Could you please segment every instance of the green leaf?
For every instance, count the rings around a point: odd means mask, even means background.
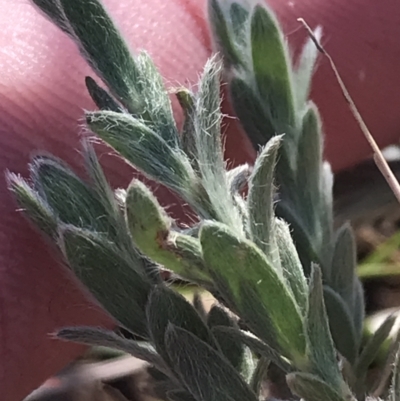
[[[167,392],[167,398],[171,401],[195,401],[196,399],[188,392],[184,390],[173,390]]]
[[[32,0],[33,3],[43,12],[45,16],[49,19],[59,28],[63,31],[68,34],[70,33],[70,29],[61,8],[58,0]]]
[[[19,206],[30,219],[36,224],[38,228],[51,237],[55,238],[57,234],[57,219],[53,212],[43,200],[36,191],[33,190],[25,180],[10,172],[6,172],[6,178],[9,190],[13,192]]]
[[[96,82],[96,81],[89,76],[85,77],[85,83],[89,93],[92,99],[98,108],[102,110],[108,110],[116,112],[123,112],[123,109],[121,107],[106,90],[100,87]]]
[[[235,339],[231,337],[227,337],[225,334],[218,331],[214,331],[213,333],[217,341],[222,352],[229,362],[239,371],[244,358],[244,353],[243,344]],[[208,326],[212,329],[213,327],[220,326],[232,327],[239,329],[236,323],[221,307],[214,305],[208,314],[207,321]]]
[[[357,278],[354,282],[354,302],[353,321],[357,338],[361,338],[362,334],[363,327],[365,314],[364,291],[361,281]]]
[[[91,181],[94,192],[108,214],[114,220],[115,224],[121,224],[118,217],[122,216],[120,209],[117,203],[112,189],[108,181],[100,164],[94,149],[90,142],[87,140],[82,141],[83,148],[83,152],[86,170]]]
[[[246,383],[250,385],[251,381],[252,378],[257,366],[258,356],[254,355],[253,353],[248,347],[244,346],[243,349],[243,355],[244,355],[242,363],[239,369],[238,370],[245,381]]]
[[[278,216],[289,224],[291,228],[291,234],[293,238],[293,241],[296,245],[297,252],[302,264],[305,275],[309,277],[312,263],[316,263],[320,261],[316,250],[309,234],[304,228],[302,217],[299,217],[297,209],[294,207],[289,205],[282,197],[276,206],[276,215]]]
[[[315,44],[311,38],[308,38],[301,52],[294,74],[294,84],[298,110],[301,110],[306,105],[309,94],[312,78],[319,52]],[[314,32],[314,34],[318,41],[322,35],[322,31],[321,27],[317,27]]]
[[[150,277],[154,278],[154,267],[144,256],[139,254],[138,249],[134,246],[128,230],[126,226],[124,215],[120,207],[117,202],[113,191],[109,184],[95,152],[93,147],[88,140],[83,140],[83,152],[86,170],[98,199],[102,204],[107,213],[110,223],[115,229],[115,237],[112,238],[116,245],[123,252],[126,259],[131,261],[135,266]]]
[[[331,334],[337,349],[340,353],[342,355],[352,364],[354,363],[358,353],[360,340],[360,335],[355,330],[351,312],[346,304],[337,292],[335,292],[331,287],[324,286],[324,299],[329,320]]]
[[[92,189],[77,176],[61,161],[53,157],[47,156],[39,156],[32,161],[31,168],[34,187],[61,221],[67,224],[71,224],[77,227],[90,229],[107,234],[114,234],[115,228],[110,225],[106,210],[101,203]]]
[[[229,9],[226,5],[226,2],[222,2],[219,0],[210,0],[208,3],[208,18],[213,35],[213,37],[216,42],[218,50],[222,53],[225,62],[228,66],[233,65],[241,65],[243,62],[240,52],[233,40],[231,28],[228,24],[228,15],[226,15]],[[224,9],[221,3],[225,3]]]
[[[322,161],[322,152],[321,123],[317,108],[310,102],[302,119],[301,132],[298,141],[298,149],[296,175],[296,180],[301,186],[301,190],[297,195],[301,200],[300,205],[304,207],[303,213],[305,214],[304,220],[308,225],[308,229],[313,233],[317,228],[309,224],[315,224],[319,222],[320,212],[319,206],[320,194],[320,185]],[[318,208],[315,210],[310,210],[306,208],[306,204],[309,209],[311,205]],[[316,237],[316,239],[321,240],[321,238]]]
[[[331,267],[331,275],[330,284],[335,290],[344,300],[347,304],[350,311],[354,310],[354,281],[356,280],[355,271],[357,265],[356,242],[352,230],[349,224],[344,224],[338,231],[336,235]]]
[[[276,336],[276,342],[287,357],[300,364],[304,363],[306,345],[303,328],[302,317],[293,297],[278,274],[269,264],[264,254],[248,240],[239,238],[224,225],[211,222],[204,222],[200,232],[200,238],[205,264],[215,282],[218,289],[227,301],[232,303],[242,317],[253,331],[262,339],[271,340],[271,336]],[[275,333],[271,333],[271,327]]]
[[[255,395],[233,367],[227,361],[221,354],[190,332],[182,328],[169,324],[166,334],[166,349],[168,350],[171,361],[185,386],[198,401],[256,401],[257,399]],[[193,355],[201,356],[193,364]]]
[[[136,59],[136,66],[140,79],[137,83],[141,98],[144,104],[144,110],[142,114],[142,118],[151,122],[151,126],[166,142],[170,146],[177,149],[179,145],[179,137],[173,114],[170,100],[161,76],[149,55],[145,52],[141,52]]]
[[[245,51],[244,51],[249,32],[250,26],[249,22],[250,12],[250,7],[251,1],[249,2],[246,0],[241,0],[240,3],[233,1],[230,7],[229,12],[230,19],[231,31],[234,36],[234,40],[237,45],[240,46],[240,49],[244,63],[246,61],[244,58]]]
[[[128,47],[99,1],[95,0],[88,1],[74,0],[57,0],[67,21],[70,34],[77,44],[83,56],[89,63],[96,72],[104,81],[119,101],[127,107],[130,112],[135,113],[142,110],[143,106],[139,97],[137,89],[138,73],[136,65]]]
[[[157,351],[170,366],[172,370],[175,370],[175,365],[170,363],[168,346],[165,338],[167,327],[170,323],[187,330],[200,339],[210,345],[213,349],[220,350],[214,337],[195,309],[192,306],[184,297],[162,285],[154,287],[150,295],[146,310],[148,326],[152,340]]]
[[[166,239],[169,234],[172,221],[166,213],[148,187],[139,180],[134,179],[130,184],[127,191],[125,204],[126,210],[126,218],[129,230],[133,240],[142,252],[152,258],[156,258],[155,252],[161,247],[160,243]]]
[[[141,345],[134,341],[122,337],[111,331],[95,327],[70,327],[59,330],[56,334],[57,337],[64,340],[91,346],[100,346],[120,350],[133,356],[139,359],[144,360],[158,367],[159,369],[163,367],[163,362],[152,347]]]
[[[251,20],[251,46],[254,74],[260,96],[268,107],[271,119],[275,123],[279,126],[292,125],[295,123],[295,108],[292,90],[292,79],[287,47],[281,30],[278,23],[273,15],[271,10],[267,10],[264,6],[258,4],[254,8]],[[280,134],[284,132],[276,132]]]
[[[61,231],[60,246],[71,268],[80,281],[84,284],[109,313],[129,330],[140,336],[147,337],[145,310],[150,284],[145,276],[139,273],[139,269],[123,258],[121,252],[110,242],[96,233],[70,226],[64,226]]]
[[[188,157],[193,168],[197,172],[199,172],[199,167],[197,158],[196,137],[194,117],[195,115],[195,105],[196,99],[194,94],[189,90],[185,88],[179,88],[176,92],[176,96],[184,113],[184,122],[183,127],[181,133],[181,145],[182,149]]]
[[[294,244],[290,232],[289,225],[281,219],[275,218],[275,230],[276,242],[279,254],[281,264],[282,274],[295,299],[304,317],[306,315],[306,311],[308,307],[308,291],[306,278]]]
[[[389,401],[400,401],[400,347],[399,347],[396,353],[395,361],[394,363],[392,377],[391,386],[390,390]]]
[[[281,136],[276,136],[270,139],[257,158],[255,162],[254,168],[249,180],[248,200],[247,200],[249,212],[249,229],[252,241],[263,251],[275,268],[280,269],[279,256],[274,235],[274,216],[273,199],[275,191],[274,186],[274,172],[278,150],[280,146],[282,138]]]
[[[260,146],[264,146],[276,133],[275,129],[268,114],[253,88],[249,84],[244,78],[234,76],[229,83],[229,92],[232,105],[241,125],[242,125],[254,149],[258,151]]]
[[[273,362],[279,367],[282,371],[287,372],[291,371],[291,366],[281,357],[280,353],[273,349],[270,345],[263,342],[252,334],[232,327],[223,326],[219,326],[213,328],[212,332],[218,337],[222,337],[224,335],[244,344],[248,347],[254,352],[260,355]]]
[[[292,392],[306,401],[345,401],[353,398],[351,397],[344,397],[333,387],[316,376],[311,374],[299,372],[291,373],[287,376],[287,382]]]
[[[199,89],[196,99],[196,110],[194,123],[196,135],[197,158],[201,177],[202,184],[209,198],[210,203],[209,208],[214,211],[216,219],[226,224],[239,233],[243,231],[242,223],[239,215],[234,205],[227,183],[225,165],[222,148],[221,137],[221,123],[222,115],[220,111],[220,91],[219,80],[221,68],[220,63],[214,58],[207,62],[200,80]]]
[[[191,188],[191,182],[194,180],[193,171],[188,160],[180,151],[172,149],[159,135],[141,121],[127,114],[116,113],[111,111],[102,111],[98,112],[87,112],[86,117],[89,128],[131,163],[149,177],[167,186],[181,194],[186,195],[188,188]]]
[[[334,345],[329,328],[328,318],[326,313],[323,295],[323,291],[321,271],[319,267],[315,265],[312,268],[309,286],[309,303],[307,321],[307,330],[309,345],[310,358],[312,362],[312,371],[321,379],[335,388],[340,384],[341,378],[336,356]]]
[[[378,354],[380,349],[383,344],[388,338],[396,320],[396,316],[390,315],[381,325],[369,339],[362,351],[355,365],[354,369],[356,373],[356,377],[360,379],[364,377],[367,371],[371,364],[375,359]]]
[[[129,186],[126,199],[126,217],[128,226],[132,239],[141,252],[156,262],[163,265],[182,277],[196,282],[210,288],[211,284],[210,279],[205,269],[199,240],[190,236],[178,233],[171,230],[171,224],[172,222],[149,189],[144,184],[135,179]]]

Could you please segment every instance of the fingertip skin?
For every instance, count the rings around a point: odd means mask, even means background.
[[[61,258],[16,209],[16,205],[3,179],[0,183],[0,358],[0,387],[5,400],[18,401],[82,352],[82,348],[51,339],[48,334],[63,326],[79,324],[104,325],[111,328],[115,324],[87,295],[61,262]],[[82,159],[78,152],[83,110],[95,108],[85,91],[84,80],[86,75],[94,75],[79,55],[73,43],[34,10],[28,0],[19,0],[10,5],[10,0],[0,0],[1,11],[0,18],[0,171],[9,170],[26,175],[29,156],[34,151],[45,150],[65,159],[75,167],[81,167]],[[392,0],[270,0],[269,4],[276,11],[295,55],[306,38],[306,33],[297,20],[301,16],[313,27],[321,25],[324,33],[322,42],[335,61],[346,84],[369,128],[381,146],[397,142],[400,128],[400,40],[400,7]],[[146,49],[154,59],[168,86],[193,85],[213,49],[205,20],[205,0],[103,0],[133,49]],[[326,136],[326,156],[336,172],[366,158],[371,152],[345,102],[327,60],[321,56],[313,83],[312,98],[321,110]],[[226,156],[232,163],[252,162],[255,153],[234,118],[227,118],[225,122]],[[103,148],[101,154],[101,160],[114,186],[126,186],[132,177],[133,171]],[[163,205],[177,204],[177,200],[162,188],[157,191]],[[233,115],[229,105],[224,101],[224,112]],[[177,205],[173,212],[182,217],[182,209]],[[181,122],[181,114],[174,103],[177,120]]]

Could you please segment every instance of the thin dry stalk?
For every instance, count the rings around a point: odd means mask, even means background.
[[[386,180],[400,204],[400,185],[388,164],[375,140],[369,130],[356,106],[347,89],[331,56],[320,43],[317,39],[309,26],[302,17],[297,20],[302,23],[319,52],[327,57],[346,101],[348,104],[351,111],[373,151],[373,158],[378,168]]]

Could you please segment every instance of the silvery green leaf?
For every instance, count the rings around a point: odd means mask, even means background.
[[[112,189],[105,175],[92,145],[87,139],[82,142],[83,148],[83,153],[86,170],[91,182],[94,191],[97,195],[100,201],[109,214],[114,217],[119,213],[119,207],[117,203]]]
[[[248,36],[250,28],[249,20],[250,14],[250,6],[253,1],[241,0],[239,3],[233,0],[231,5],[229,9],[229,15],[230,19],[231,31],[234,36],[234,40],[238,47],[240,45],[240,50],[242,54],[242,58],[245,60],[244,50],[246,41],[248,40]]]
[[[334,291],[331,287],[324,286],[324,299],[327,312],[329,319],[331,334],[337,349],[340,353],[342,355],[352,364],[354,363],[357,356],[361,339],[359,335],[356,333],[352,317],[352,312],[338,293]]]
[[[115,236],[113,239],[117,246],[125,253],[125,257],[137,266],[142,271],[148,273],[149,278],[154,276],[154,269],[144,256],[140,255],[136,247],[134,246],[125,222],[124,216],[120,206],[117,201],[113,191],[109,184],[92,145],[88,140],[83,140],[83,152],[86,170],[94,190],[98,198],[106,211],[110,222],[115,229]]]
[[[156,262],[171,270],[182,277],[203,284],[210,289],[211,283],[210,278],[205,269],[199,240],[191,236],[172,231],[172,221],[166,213],[150,190],[141,182],[137,180],[133,180],[128,189],[126,200],[126,218],[129,231],[134,242],[141,252]]]
[[[322,152],[321,123],[317,109],[313,104],[309,104],[305,113],[302,119],[301,132],[298,141],[298,150],[296,174],[296,180],[301,186],[301,191],[296,195],[303,199],[301,205],[310,205],[319,206],[317,203],[320,197],[320,186],[322,159]],[[304,221],[318,222],[317,216],[311,216]],[[307,209],[302,211],[306,213]],[[317,209],[315,213],[320,212]],[[310,229],[315,228],[310,226]]]
[[[58,224],[57,219],[53,212],[36,191],[32,189],[26,181],[20,177],[10,172],[6,172],[6,176],[8,187],[13,193],[19,206],[23,211],[38,227],[38,228],[51,237],[55,239],[57,232],[57,226]]]
[[[253,170],[249,180],[249,187],[247,201],[249,213],[249,219],[248,223],[252,241],[263,251],[274,267],[280,270],[279,256],[274,234],[274,214],[273,199],[275,190],[274,185],[274,173],[277,157],[278,150],[282,140],[282,136],[275,136],[269,140],[256,159]]]
[[[240,193],[234,193],[236,194],[232,194],[235,207],[236,207],[241,219],[243,223],[243,226],[246,232],[246,236],[249,237],[248,226],[248,212],[247,203],[246,201]]]
[[[298,306],[305,317],[308,306],[308,291],[306,278],[295,246],[292,239],[288,224],[281,219],[275,218],[275,222],[274,227],[277,247],[279,251],[280,262],[281,264],[282,274],[286,281],[288,286],[291,290]]]
[[[292,88],[292,80],[290,64],[287,47],[284,39],[282,31],[271,10],[267,10],[263,5],[259,4],[254,7],[251,19],[251,47],[254,76],[260,96],[267,106],[271,118],[274,123],[280,125],[284,122],[283,126],[288,125],[293,125],[295,122],[295,109],[294,98]],[[276,132],[280,134],[285,132]]]
[[[198,401],[255,401],[258,399],[231,364],[217,351],[194,334],[180,327],[169,324],[166,333],[166,349],[168,350],[169,356],[178,374],[185,386]],[[195,363],[192,362],[195,355],[199,356]]]
[[[85,1],[77,0],[58,0],[58,2],[67,22],[70,35],[75,41],[82,54],[97,73],[107,85],[119,101],[127,107],[130,112],[135,113],[142,111],[143,106],[139,97],[137,89],[138,73],[136,65],[128,47],[111,20],[108,14],[98,0]]]
[[[39,156],[34,158],[30,167],[35,188],[54,213],[62,222],[82,228],[92,229],[107,234],[114,234],[115,228],[110,225],[106,210],[92,189],[69,169],[63,162],[53,157],[47,156]]]
[[[358,338],[361,338],[362,334],[363,327],[365,314],[365,310],[364,291],[361,281],[357,278],[354,282],[354,303],[353,320],[356,334]]]
[[[297,102],[297,106],[300,111],[303,108],[307,102],[309,94],[313,73],[315,69],[317,58],[319,52],[312,39],[308,37],[306,42],[302,49],[297,65],[294,72],[294,82],[295,94]],[[314,31],[314,34],[318,41],[321,39],[322,33],[321,27],[317,27]]]
[[[147,345],[141,345],[135,341],[127,339],[118,335],[112,331],[94,327],[79,327],[70,327],[59,330],[56,334],[57,337],[64,340],[91,346],[102,346],[120,350],[133,356],[139,359],[141,359],[162,368],[163,366],[163,361],[157,354],[153,348]]]
[[[242,56],[233,39],[232,31],[229,22],[229,4],[226,2],[222,2],[219,0],[210,0],[208,3],[208,19],[210,22],[210,26],[213,33],[213,37],[216,42],[218,51],[222,53],[225,62],[228,66],[232,65],[234,66],[242,64]]]
[[[391,383],[390,394],[388,400],[389,401],[400,401],[400,346],[397,351],[393,368],[392,379]]]
[[[105,309],[117,320],[130,331],[143,337],[147,337],[145,310],[148,295],[151,286],[147,278],[141,274],[139,269],[124,258],[120,251],[115,245],[96,233],[70,226],[64,226],[60,233],[60,246],[72,270],[78,278],[89,290]]]
[[[255,89],[243,78],[234,76],[229,83],[229,92],[232,105],[241,125],[242,125],[254,149],[258,151],[259,147],[265,145],[269,139],[276,135],[276,130],[272,124],[271,120],[264,106],[258,97]]]
[[[232,337],[227,336],[223,333],[217,330],[213,332],[216,339],[223,354],[232,365],[234,367],[239,371],[244,358],[244,347],[242,342]],[[210,328],[211,329],[218,326],[223,326],[236,328],[239,329],[236,323],[221,307],[214,305],[209,312],[207,318],[207,323]]]
[[[386,319],[380,326],[372,335],[362,350],[360,355],[355,365],[355,369],[356,375],[359,380],[362,380],[371,364],[377,356],[382,345],[388,338],[396,320],[396,315],[389,315]]]
[[[182,387],[178,380],[174,377],[173,373],[169,368],[169,372],[162,372],[158,369],[153,366],[148,366],[146,372],[149,376],[152,382],[154,393],[152,393],[161,399],[166,399],[166,394],[170,391],[174,391],[178,388],[181,389]]]
[[[287,382],[292,392],[306,401],[352,401],[353,397],[346,397],[338,392],[338,388],[334,387],[320,379],[319,377],[308,373],[296,372],[288,374],[287,378]]]
[[[169,324],[173,324],[189,331],[200,340],[204,341],[214,349],[219,351],[219,347],[214,337],[208,327],[194,308],[184,297],[163,285],[155,286],[150,294],[146,309],[148,328],[153,343],[157,351],[170,366],[171,370],[175,370],[175,365],[170,363],[168,347],[166,339],[166,331]]]
[[[276,215],[283,219],[284,221],[288,222],[291,228],[291,234],[294,242],[306,276],[309,277],[312,263],[319,262],[319,256],[312,241],[309,233],[304,229],[302,220],[298,215],[297,210],[290,205],[285,201],[281,199],[276,205]]]
[[[159,134],[165,141],[168,145],[174,148],[178,148],[180,142],[172,111],[171,103],[163,82],[162,78],[149,55],[145,52],[141,52],[136,59],[136,66],[140,78],[136,84],[139,90],[140,96],[144,104],[144,110],[140,117],[151,123],[153,130]]]
[[[331,188],[325,188],[324,181],[326,177],[323,167],[322,160],[322,145],[321,124],[317,108],[313,104],[309,104],[306,112],[302,119],[302,128],[300,136],[298,140],[298,150],[296,174],[296,179],[298,190],[297,196],[298,200],[296,206],[298,214],[302,216],[304,229],[308,231],[314,245],[321,259],[321,267],[326,275],[329,276],[329,264],[331,256],[330,248],[325,245],[331,243],[333,234],[332,229],[333,224],[332,211],[332,205],[326,203],[325,192],[331,193]]]
[[[187,188],[191,188],[191,181],[194,181],[193,171],[188,160],[180,150],[172,149],[165,140],[143,122],[127,114],[116,113],[111,111],[102,111],[98,112],[87,112],[86,117],[89,128],[114,149],[129,162],[140,170],[149,177],[167,186],[181,194],[186,195]]]
[[[213,334],[220,333],[218,336],[224,335],[232,338],[243,343],[254,352],[258,354],[275,363],[282,371],[287,372],[291,371],[291,367],[287,361],[283,359],[281,355],[278,351],[274,349],[268,344],[263,342],[259,339],[249,332],[242,331],[235,328],[224,326],[213,327]]]
[[[247,346],[243,346],[243,359],[241,364],[238,370],[245,381],[247,383],[250,385],[251,381],[251,379],[256,369],[258,358],[259,360],[258,356],[254,355],[252,351]]]
[[[336,353],[331,335],[326,311],[323,296],[322,276],[320,268],[313,264],[309,286],[309,298],[308,313],[306,322],[309,345],[308,350],[312,364],[312,371],[321,379],[334,388],[338,387],[341,381],[340,373],[336,357]]]
[[[213,305],[208,313],[207,318],[207,323],[210,328],[217,326],[221,326],[234,327],[238,328],[238,326],[234,319],[229,315],[227,311],[224,310],[221,306],[217,305]]]
[[[349,388],[354,389],[354,386],[356,382],[355,372],[354,371],[353,366],[343,355],[339,354],[338,357],[339,363],[339,367],[344,381],[348,384]]]
[[[194,94],[189,90],[185,88],[179,88],[176,92],[176,96],[180,104],[184,114],[184,122],[181,134],[181,145],[182,149],[188,157],[194,170],[197,172],[199,171],[197,156],[196,139],[196,135],[194,123],[195,105],[196,99]]]
[[[196,401],[196,399],[188,392],[184,390],[171,390],[166,393],[168,400],[173,401]]]
[[[85,79],[86,86],[90,95],[92,99],[96,105],[100,110],[108,110],[116,112],[123,112],[123,109],[121,107],[106,90],[100,87],[96,82],[96,81],[89,76],[88,75]]]
[[[355,287],[354,282],[357,279],[355,275],[355,270],[357,263],[356,245],[354,236],[351,228],[349,224],[345,224],[336,232],[335,244],[333,252],[331,267],[331,275],[330,284],[335,290],[345,301],[350,311],[354,311],[354,299],[355,295],[354,288]]]
[[[304,335],[304,328],[301,314],[292,295],[276,271],[269,263],[264,254],[250,241],[238,237],[227,226],[212,222],[204,222],[200,232],[200,238],[205,264],[214,280],[216,286],[223,296],[234,308],[259,338],[270,340],[274,337],[285,356],[298,363],[304,363],[306,347],[306,341]]]
[[[204,69],[199,85],[199,90],[196,97],[196,110],[194,123],[196,136],[196,140],[197,156],[202,185],[207,193],[210,203],[209,208],[214,211],[214,215],[217,220],[226,224],[240,234],[243,230],[242,223],[239,215],[234,205],[228,186],[221,139],[221,123],[222,115],[220,109],[220,88],[219,81],[221,65],[214,57],[208,61]]]
[[[68,23],[65,19],[65,15],[63,13],[59,0],[31,0],[45,15],[49,19],[59,28],[66,33],[69,34],[69,28]]]
[[[321,205],[321,214],[319,217],[321,221],[321,226],[324,238],[332,244],[333,244],[334,233],[333,214],[333,191],[334,177],[330,163],[324,161],[322,164],[322,168],[320,181]],[[326,265],[331,257],[332,248],[328,249],[322,246],[321,254],[321,258],[324,258]]]

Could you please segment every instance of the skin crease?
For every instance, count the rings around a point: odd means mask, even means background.
[[[0,339],[0,389],[6,400],[18,401],[80,353],[82,348],[51,339],[49,333],[60,327],[79,324],[112,326],[112,320],[93,303],[60,261],[59,255],[21,215],[7,190],[5,181],[0,179]],[[80,167],[79,142],[83,109],[95,109],[84,88],[84,75],[94,75],[80,57],[73,43],[46,20],[25,0],[0,0],[0,171],[9,170],[26,175],[29,156],[37,150],[45,150],[67,160],[74,167]],[[294,49],[304,42],[305,34],[295,18],[304,17],[312,27],[321,24],[324,30],[323,43],[334,58],[362,114],[381,145],[397,142],[400,125],[400,76],[399,72],[400,48],[400,12],[392,0],[294,0],[290,1],[272,0],[268,2],[276,12]],[[212,49],[205,19],[205,0],[103,0],[133,49],[146,49],[152,56],[169,86],[193,85]],[[325,125],[327,157],[336,171],[352,165],[369,155],[369,149],[351,116],[325,59],[320,59],[314,82],[312,96],[320,108]],[[236,163],[252,160],[254,153],[231,119],[227,119],[227,156]],[[132,170],[103,148],[101,160],[114,186],[126,185],[132,177]],[[170,205],[176,201],[161,188],[158,193],[164,204]],[[174,102],[178,122],[181,117]]]

